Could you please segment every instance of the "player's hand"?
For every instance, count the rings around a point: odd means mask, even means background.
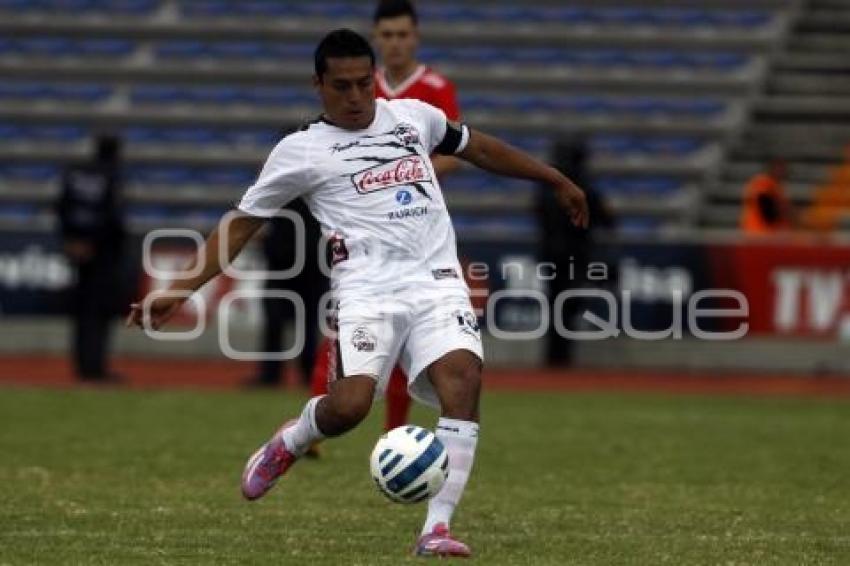
[[[134,303],[130,305],[130,310],[126,322],[126,327],[137,326],[140,328],[145,328],[145,315],[149,316],[149,320],[147,324],[152,329],[157,330],[169,320],[179,309],[187,299],[189,297],[183,296],[162,295],[155,298],[148,303],[148,312],[144,313],[143,303]]]
[[[564,183],[556,186],[556,194],[560,204],[570,211],[571,220],[576,227],[587,228],[589,224],[589,213],[586,195],[582,190],[572,183]]]

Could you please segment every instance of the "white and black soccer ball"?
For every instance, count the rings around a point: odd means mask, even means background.
[[[416,503],[434,496],[442,487],[448,475],[448,454],[442,442],[429,430],[413,425],[406,425],[394,429],[382,435],[377,442],[370,459],[371,475],[379,490],[391,500],[398,503]]]

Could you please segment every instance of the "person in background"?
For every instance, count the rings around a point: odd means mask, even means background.
[[[378,3],[373,19],[373,40],[382,64],[375,72],[376,96],[387,100],[407,98],[418,99],[442,110],[450,121],[460,121],[460,112],[454,84],[447,78],[419,61],[417,55],[419,44],[418,15],[410,0],[382,0]],[[407,379],[399,367],[395,367],[386,390],[387,411],[384,430],[390,430],[408,423],[411,401],[407,389]],[[316,395],[326,392],[329,379],[329,370],[335,363],[330,341],[324,340],[320,346],[312,382],[312,392]],[[431,159],[437,176],[441,179],[460,168],[462,162],[454,156],[432,155]],[[318,454],[314,449],[312,455]]]
[[[78,379],[89,382],[115,382],[120,378],[108,370],[107,357],[110,321],[118,312],[118,306],[122,299],[120,269],[125,233],[122,202],[121,139],[111,135],[102,135],[96,138],[96,155],[88,162],[71,164],[63,172],[60,195],[57,205],[57,213],[64,250],[76,273],[76,280],[72,298],[73,336],[72,344],[74,368]]]
[[[793,224],[792,217],[793,212],[791,204],[784,190],[784,182],[787,176],[787,165],[784,159],[774,159],[769,165],[766,171],[755,175],[747,184],[744,190],[744,196],[740,220],[740,228],[746,233],[752,235],[762,235],[778,233],[790,230]]]
[[[592,261],[593,245],[593,233],[599,230],[610,230],[614,228],[615,220],[588,178],[587,165],[587,147],[584,140],[578,136],[571,139],[563,139],[555,141],[552,152],[552,165],[561,172],[569,176],[585,190],[591,221],[588,227],[577,226],[569,221],[569,211],[561,205],[558,199],[548,188],[541,185],[538,191],[537,212],[542,237],[539,250],[540,262],[548,262],[554,265],[554,278],[548,281],[550,312],[554,312],[554,300],[562,292],[572,289],[585,288],[588,284],[587,275],[588,263]],[[546,350],[546,361],[549,366],[562,367],[571,365],[573,361],[573,343],[557,333],[554,324],[550,324],[547,335]],[[563,320],[566,327],[573,330],[573,320],[581,310],[581,300],[569,300],[564,305]]]

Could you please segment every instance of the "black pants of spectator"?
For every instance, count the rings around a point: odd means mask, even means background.
[[[309,386],[317,348],[318,315],[317,310],[318,302],[323,288],[306,288],[293,280],[268,280],[265,286],[266,290],[290,290],[296,292],[303,300],[305,307],[305,319],[301,321],[296,320],[295,308],[292,302],[286,299],[263,298],[264,324],[262,342],[264,352],[280,352],[283,348],[287,349],[294,343],[295,335],[288,336],[286,344],[283,343],[285,328],[290,327],[295,332],[302,332],[304,336],[304,347],[298,359],[304,384]],[[260,362],[258,379],[263,383],[271,385],[281,382],[282,364],[281,360],[264,360]],[[301,328],[294,327],[303,324]]]
[[[117,274],[118,253],[100,253],[91,260],[77,265],[77,281],[73,296],[74,303],[72,308],[73,324],[73,353],[75,370],[78,378],[86,380],[104,379],[108,377],[107,359],[110,333],[110,323],[116,312],[116,305],[119,295],[119,278]]]

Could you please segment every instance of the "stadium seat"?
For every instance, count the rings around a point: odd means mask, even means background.
[[[78,48],[81,54],[96,56],[107,56],[111,57],[124,56],[131,54],[136,47],[133,41],[121,39],[90,39],[78,42]]]
[[[59,174],[59,168],[56,164],[36,163],[8,163],[4,164],[0,163],[0,178],[8,180],[26,181],[33,182],[45,182],[55,180]]]
[[[164,58],[186,58],[201,57],[210,53],[205,42],[189,40],[180,40],[178,41],[168,41],[159,43],[155,48],[155,53],[157,57]]]
[[[22,136],[36,141],[45,141],[71,143],[83,140],[87,137],[88,133],[86,129],[80,126],[53,124],[51,125],[32,125],[23,129]]]
[[[245,145],[268,146],[274,145],[283,137],[283,133],[272,129],[257,129],[253,130],[245,129],[238,129],[236,130],[229,130],[223,133],[223,139],[228,143],[236,145]]]
[[[178,166],[148,165],[146,166],[135,166],[128,168],[127,175],[128,181],[149,184],[175,185],[186,184],[194,180],[193,170],[186,166]]]
[[[21,127],[14,124],[8,124],[0,123],[0,142],[15,142],[23,138],[21,130]]]
[[[209,128],[195,127],[184,127],[182,128],[168,128],[164,129],[159,132],[159,138],[164,142],[184,144],[203,145],[214,143],[221,141],[223,136],[220,135],[218,131]]]
[[[20,222],[25,221],[29,221],[35,218],[40,211],[38,206],[33,204],[15,203],[2,203],[0,206],[0,219]]]
[[[188,100],[183,89],[175,86],[153,85],[136,86],[132,91],[131,96],[132,103],[143,104],[159,104],[181,102]]]
[[[65,84],[61,85],[52,85],[47,89],[51,97],[65,101],[69,100],[92,103],[101,101],[111,95],[112,89],[106,86],[90,84]]]
[[[215,168],[210,168],[198,169],[194,174],[194,179],[198,182],[205,185],[221,185],[239,187],[246,187],[254,182],[258,172],[254,168],[236,167],[219,167]]]
[[[680,180],[670,177],[648,176],[641,176],[627,177],[602,175],[595,180],[595,186],[601,193],[609,195],[633,195],[637,194],[652,195],[670,195],[680,191],[683,185]]]

